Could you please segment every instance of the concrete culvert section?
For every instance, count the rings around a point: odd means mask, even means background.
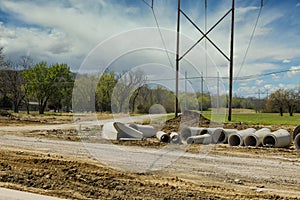
[[[162,131],[158,131],[156,134],[156,136],[159,140],[160,141],[165,143],[169,143],[171,139],[170,135]]]
[[[263,128],[258,130],[254,133],[251,133],[245,137],[244,141],[244,145],[247,146],[252,146],[257,147],[262,145],[263,139],[266,135],[271,133],[271,130],[267,128]]]
[[[208,130],[208,135],[209,133],[212,137],[212,143],[216,144],[217,143],[224,143],[227,138],[226,137],[226,133],[223,129],[219,128],[208,128],[210,129],[206,129]]]
[[[182,142],[180,137],[178,133],[174,132],[171,132],[170,137],[170,142],[174,144],[181,144]]]
[[[260,146],[258,144],[258,140],[257,136],[253,135],[249,135],[245,138],[244,142],[245,146]]]
[[[300,134],[297,134],[294,140],[294,145],[295,143],[296,149],[298,149],[299,151],[300,147]]]
[[[255,132],[256,130],[252,128],[247,128],[249,129],[242,130],[235,133],[233,133],[229,136],[228,140],[228,144],[231,146],[242,146],[244,143],[244,138],[248,135]]]
[[[223,129],[223,130],[225,134],[225,138],[223,143],[228,143],[228,139],[231,134],[233,134],[237,133],[237,130],[235,129]]]
[[[180,133],[180,135],[183,141],[184,140],[188,140],[186,139],[192,136],[201,135],[208,133],[206,132],[208,132],[207,128],[191,127],[186,127],[182,129]]]
[[[143,133],[131,127],[127,124],[124,124],[120,122],[114,122],[113,125],[115,129],[116,129],[118,133],[117,135],[117,139],[119,139],[124,138],[122,139],[129,138],[136,139],[138,140],[143,138]]]
[[[156,132],[155,128],[153,126],[147,125],[133,124],[129,124],[129,126],[143,133],[143,138],[149,138],[155,136]]]
[[[283,129],[280,129],[276,131],[266,135],[263,139],[263,146],[270,147],[275,147],[277,148],[282,147],[286,147],[290,145],[291,143],[291,136],[288,131]]]
[[[188,138],[187,139],[187,144],[211,144],[212,140],[212,136],[209,134],[205,134],[203,135],[192,136]]]

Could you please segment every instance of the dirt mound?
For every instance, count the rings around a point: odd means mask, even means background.
[[[204,116],[197,112],[190,111],[186,111],[181,115],[180,115],[177,117],[167,120],[162,130],[163,131],[167,133],[175,132],[179,132],[180,130],[181,129],[187,126],[203,127],[214,126],[218,126],[222,125],[217,123],[213,123],[208,119],[204,117]]]

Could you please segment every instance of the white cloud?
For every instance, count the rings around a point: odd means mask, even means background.
[[[300,3],[298,3],[297,2],[296,7],[300,7]]]
[[[256,80],[255,83],[258,87],[259,86],[263,84],[264,82],[264,80]]]
[[[280,78],[281,77],[276,74],[271,74],[273,80],[279,80]]]
[[[31,55],[40,60],[45,60],[49,62],[67,62],[71,67],[78,68],[84,59],[95,46],[114,35],[138,28],[147,27],[157,27],[150,8],[141,3],[140,7],[136,4],[125,5],[115,1],[96,0],[92,1],[73,0],[68,2],[59,0],[45,1],[22,1],[0,0],[0,9],[11,14],[11,16],[21,22],[22,26],[12,24],[0,23],[0,46],[4,46],[7,54],[24,54],[31,51]],[[236,16],[234,50],[234,75],[240,78],[272,71],[282,70],[281,63],[289,63],[298,59],[300,54],[297,31],[288,30],[289,38],[282,34],[284,30],[273,25],[286,16],[285,11],[279,7],[264,7],[242,69],[240,70],[259,10],[259,3],[249,3],[246,7],[244,1],[238,1]],[[197,60],[201,72],[208,76],[216,77],[218,70],[220,77],[228,77],[228,60],[221,55],[211,44],[207,41],[208,64],[206,68],[204,40],[186,56],[187,60]],[[167,28],[176,31],[176,8],[172,0],[168,1],[156,1],[154,10],[161,28]],[[229,56],[230,20],[230,14],[208,35],[225,54]],[[214,25],[230,8],[227,1],[220,1],[214,10],[208,10],[208,28]],[[193,41],[198,40],[202,35],[182,17],[181,33],[187,35]],[[131,45],[132,41],[121,41],[108,46],[100,57],[104,59],[117,52],[121,52],[123,45]],[[267,83],[262,76],[259,81],[237,81],[237,83],[250,93]],[[202,30],[204,27],[203,12],[198,12],[198,7],[194,7],[185,11],[190,13]],[[163,47],[158,31],[152,35],[145,35],[141,38],[128,37],[127,39],[140,40],[138,39],[148,40],[155,44],[159,44]],[[165,36],[166,45],[171,51],[175,52],[175,38]],[[180,44],[181,53],[185,52],[192,44],[189,42]],[[150,60],[149,56],[136,58],[136,60]],[[164,51],[160,57],[164,57],[164,64],[168,64]],[[175,59],[174,53],[169,55],[174,65]],[[279,76],[272,74],[272,80],[279,80]],[[290,72],[288,76],[294,76],[298,72]],[[250,85],[258,84],[254,89]],[[227,79],[224,83],[227,87]]]
[[[290,78],[296,75],[300,74],[300,66],[292,66],[290,69],[290,70],[287,74],[288,77]]]
[[[281,62],[284,63],[290,63],[292,61],[289,59],[285,59]]]

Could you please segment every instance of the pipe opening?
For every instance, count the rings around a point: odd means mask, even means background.
[[[201,129],[200,135],[203,135],[208,133],[208,130],[207,129],[203,129],[202,131]]]
[[[169,143],[170,139],[170,136],[166,134],[162,135],[160,139],[162,141],[160,142]]]
[[[263,142],[264,146],[268,146],[272,147],[275,146],[276,142],[275,138],[272,136],[266,136],[263,140]]]
[[[231,135],[229,138],[228,142],[230,146],[239,146],[241,143],[241,138],[237,135]]]
[[[245,141],[245,146],[257,146],[257,141],[255,137],[250,135],[251,136],[246,137],[244,143]]]
[[[194,144],[195,143],[194,139],[190,138],[187,138],[187,142],[186,140],[187,144]]]

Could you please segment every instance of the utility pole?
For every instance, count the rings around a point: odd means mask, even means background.
[[[219,72],[217,72],[217,109],[221,108],[220,107],[219,98],[220,93],[219,90]]]
[[[181,11],[180,4],[180,0],[178,0],[177,19],[177,34],[176,57],[176,96],[175,115],[177,118],[178,114],[178,108],[179,110],[178,101],[178,85],[179,65],[179,61],[183,58],[197,45],[201,42],[204,38],[214,46],[216,50],[218,50],[230,64],[229,65],[229,109],[228,120],[231,121],[232,107],[232,93],[233,71],[233,52],[234,42],[233,44],[234,38],[234,10],[235,0],[232,0],[232,8],[223,15],[210,29],[206,31],[206,27],[205,26],[205,31],[204,33],[182,9]],[[232,13],[231,20],[231,33],[230,50],[230,54],[229,58],[208,36],[208,34],[218,26],[230,13]],[[189,49],[180,56],[179,55],[179,48],[180,26],[180,17],[181,13],[202,35]],[[207,9],[207,1],[205,1],[205,9]],[[203,87],[203,74],[201,75],[202,79],[202,86],[200,87]],[[203,95],[203,88],[202,90],[202,97]]]
[[[228,121],[231,121],[232,119],[232,98],[233,80],[233,56],[234,38],[234,16],[235,4],[235,0],[232,0],[232,8],[231,13],[232,11],[231,26],[231,37],[230,52],[230,56],[229,77],[229,102]]]
[[[201,74],[201,115],[203,111],[203,98],[204,100],[203,95],[204,90],[203,87],[204,81],[203,76],[203,71]]]
[[[179,47],[180,31],[180,0],[178,0],[177,18],[177,37],[176,54],[176,86],[175,91],[176,89],[175,111],[175,117],[178,117],[179,107],[179,100],[178,102],[179,95],[178,97],[179,91],[178,92],[179,88],[178,82],[179,74]]]
[[[187,110],[187,102],[188,98],[187,91],[187,71],[185,71],[185,110]]]

